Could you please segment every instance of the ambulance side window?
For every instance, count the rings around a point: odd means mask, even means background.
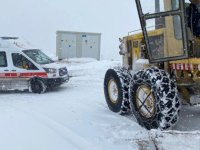
[[[16,67],[28,70],[39,70],[36,66],[25,57],[21,54],[17,53],[12,53],[13,66],[14,65]]]
[[[5,52],[0,52],[0,67],[7,67],[7,63],[6,54]]]

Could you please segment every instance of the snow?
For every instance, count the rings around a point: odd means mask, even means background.
[[[137,123],[133,116],[121,116],[109,110],[105,101],[103,89],[103,81],[106,70],[111,67],[121,65],[121,62],[117,61],[96,61],[92,59],[83,58],[85,59],[73,59],[61,62],[66,64],[71,75],[70,81],[58,88],[43,94],[36,94],[25,92],[6,92],[0,93],[0,149],[5,150],[90,150],[131,150],[146,149],[153,150],[157,148],[164,150],[182,149],[187,150],[191,149],[196,150],[200,149],[200,133],[199,129],[200,117],[200,106],[192,106],[183,105],[180,120],[175,128],[170,131],[164,131],[154,130],[148,131],[140,126]]]
[[[132,64],[134,65],[133,70],[133,72],[136,72],[142,69],[149,64],[149,60],[147,59],[141,59],[135,58],[132,60],[137,60]]]
[[[199,137],[200,132],[187,132],[173,131],[169,131],[165,132],[157,131],[152,130],[150,133],[150,136],[155,144],[156,146],[157,144],[157,149],[166,149],[166,150],[170,149],[183,150],[183,149],[190,150],[195,150],[200,148],[200,135]]]

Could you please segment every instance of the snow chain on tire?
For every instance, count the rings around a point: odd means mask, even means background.
[[[170,79],[169,75],[163,70],[161,70],[156,67],[151,67],[146,69],[145,69],[138,72],[134,75],[133,76],[130,82],[129,94],[132,111],[140,125],[143,126],[148,129],[156,129],[158,128],[162,130],[167,129],[174,126],[178,120],[180,108],[181,104],[179,99],[176,85],[174,81]],[[142,94],[137,97],[137,92],[138,88],[143,86],[144,87],[149,87],[151,93],[150,93],[145,95],[150,99],[148,96],[152,93],[152,98],[153,96],[155,100],[154,109],[155,109],[154,114],[150,117],[145,117],[141,112],[143,111],[139,109],[136,103],[136,99],[140,99],[138,97],[142,97]],[[145,112],[149,113],[151,109],[146,106],[144,106],[145,101],[147,101],[147,99],[145,99],[144,103],[139,102],[144,108],[143,112],[146,109],[149,109]]]
[[[111,111],[121,114],[125,114],[129,112],[130,112],[129,93],[128,95],[129,89],[129,83],[131,78],[131,74],[130,73],[127,69],[119,67],[115,67],[117,68],[109,69],[107,71],[104,80],[104,92],[107,104]],[[108,90],[109,83],[112,79],[116,83],[118,91],[118,94],[116,102],[112,102],[112,101],[109,94],[109,88]]]

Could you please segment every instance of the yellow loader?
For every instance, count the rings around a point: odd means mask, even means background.
[[[149,130],[152,129],[159,129],[163,130],[172,128],[177,123],[182,103],[191,105],[198,104],[200,101],[198,98],[200,95],[200,38],[193,33],[193,27],[188,25],[189,19],[188,21],[187,7],[189,7],[189,1],[181,0],[135,0],[141,25],[141,32],[136,31],[127,33],[129,34],[121,39],[120,40],[120,52],[123,62],[121,67],[115,67],[107,70],[104,80],[104,92],[106,101],[110,110],[123,115],[133,113],[139,124]]]

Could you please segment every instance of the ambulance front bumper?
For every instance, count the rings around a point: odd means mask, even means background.
[[[58,86],[64,83],[69,81],[69,75],[65,75],[65,76],[57,78],[51,78],[47,79],[47,85],[50,87]]]

